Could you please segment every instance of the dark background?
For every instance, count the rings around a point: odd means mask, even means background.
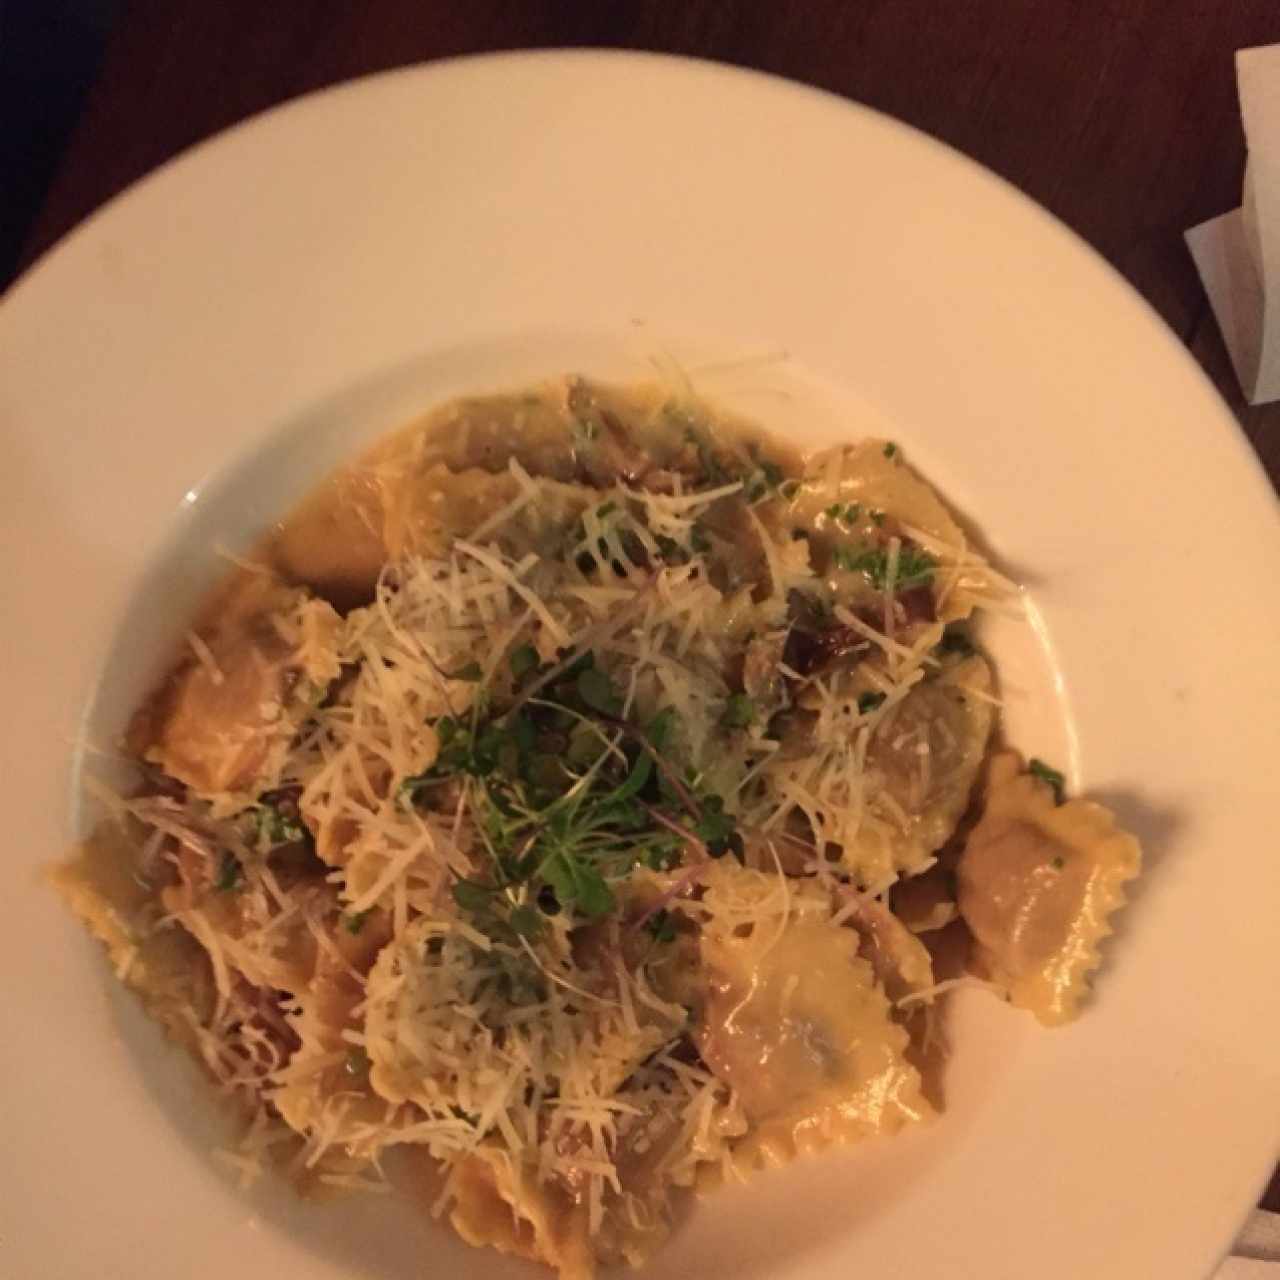
[[[18,265],[25,242],[99,66],[106,42],[122,7],[118,0],[0,0],[0,291],[8,284]]]
[[[1091,242],[1147,297],[1227,397],[1275,483],[1280,481],[1280,407],[1245,407],[1182,237],[1186,228],[1239,204],[1244,156],[1232,56],[1238,48],[1280,42],[1280,0],[0,0],[0,287],[110,196],[189,145],[277,102],[360,74],[430,58],[512,47],[598,45],[673,51],[764,69],[837,92],[893,114],[957,147],[1019,186]],[[1280,1182],[1273,1182],[1264,1204],[1280,1211]]]

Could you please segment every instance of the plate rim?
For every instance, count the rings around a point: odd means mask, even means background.
[[[1235,465],[1239,467],[1241,447],[1251,461],[1254,482],[1270,493],[1270,480],[1237,419],[1193,357],[1151,306],[1106,259],[1066,225],[1009,182],[942,141],[906,123],[830,91],[775,75],[709,60],[629,50],[570,49],[474,54],[391,69],[299,95],[192,145],[104,203],[29,266],[0,297],[0,327],[30,293],[38,288],[50,263],[56,264],[102,221],[119,216],[118,210],[181,170],[205,163],[209,154],[252,129],[269,129],[278,116],[308,110],[318,99],[357,94],[373,82],[414,78],[441,69],[464,64],[539,61],[618,59],[629,62],[686,64],[748,80],[765,80],[789,92],[821,99],[824,103],[874,118],[877,124],[908,135],[968,170],[971,177],[1000,188],[1006,200],[1011,194],[1025,215],[1029,208],[1048,230],[1073,242],[1075,251],[1083,250],[1145,312],[1148,326],[1153,322],[1161,332],[1166,351],[1175,347],[1185,370],[1192,370],[1217,407],[1217,416],[1236,428]],[[1221,436],[1216,447],[1226,449]]]

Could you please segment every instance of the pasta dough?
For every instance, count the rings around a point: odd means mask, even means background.
[[[826,923],[791,924],[763,943],[759,938],[703,937],[703,958],[709,990],[697,1042],[705,1062],[733,1088],[752,1127],[733,1147],[735,1159],[747,1169],[758,1163],[778,1163],[830,1144],[893,1131],[930,1113],[917,1073],[902,1057],[909,1035],[891,1019],[888,999],[876,983],[872,964],[857,957],[858,939],[851,931]]]
[[[1006,753],[992,762],[982,818],[968,838],[959,867],[959,907],[978,944],[978,959],[987,976],[1007,989],[1011,1002],[1034,1013],[1047,1026],[1075,1018],[1087,989],[1087,976],[1099,963],[1098,943],[1111,932],[1110,917],[1124,902],[1124,884],[1140,872],[1141,851],[1135,838],[1119,829],[1113,816],[1102,806],[1078,799],[1057,806],[1051,785],[1020,769],[1018,757]]]

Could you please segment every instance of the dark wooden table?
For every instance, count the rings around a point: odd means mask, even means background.
[[[1280,0],[233,0],[132,0],[110,41],[100,75],[39,218],[25,257],[30,261],[109,197],[185,147],[285,99],[361,74],[425,59],[514,47],[598,45],[670,51],[756,67],[832,90],[901,118],[948,142],[1016,184],[1072,227],[1120,269],[1189,347],[1237,413],[1274,483],[1280,486],[1280,405],[1254,409],[1244,406],[1219,334],[1181,237],[1186,228],[1239,204],[1244,156],[1232,56],[1237,48],[1280,42]],[[1280,1179],[1263,1202],[1280,1211]]]

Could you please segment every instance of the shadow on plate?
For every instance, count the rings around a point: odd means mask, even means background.
[[[1120,826],[1137,837],[1142,846],[1143,856],[1142,870],[1138,878],[1127,885],[1126,904],[1113,918],[1113,931],[1102,947],[1102,962],[1093,977],[1093,983],[1104,985],[1115,955],[1124,951],[1127,937],[1141,924],[1145,900],[1166,872],[1166,865],[1176,845],[1176,837],[1185,824],[1183,813],[1172,807],[1157,808],[1136,792],[1126,789],[1089,791],[1084,798],[1104,805],[1114,814]]]

